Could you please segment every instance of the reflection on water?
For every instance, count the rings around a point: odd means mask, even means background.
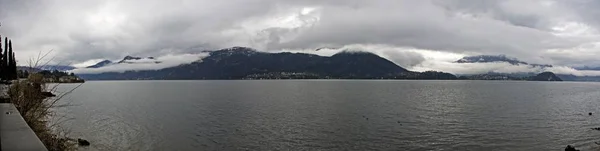
[[[76,104],[59,112],[74,118],[60,125],[69,128],[72,136],[89,139],[92,143],[90,150],[310,150],[529,150],[562,150],[568,143],[584,150],[599,149],[593,142],[600,141],[600,131],[592,131],[590,127],[600,127],[600,83],[468,81],[314,81],[95,81],[86,83],[63,100]],[[61,89],[65,90],[75,85],[61,85]],[[593,116],[588,116],[587,112],[599,112]]]

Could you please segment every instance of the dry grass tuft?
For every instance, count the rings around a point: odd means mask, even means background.
[[[44,82],[42,76],[38,74],[31,74],[27,80],[21,80],[13,82],[13,83],[9,90],[10,101],[12,102],[19,111],[27,123],[45,145],[48,150],[64,151],[67,150],[75,150],[76,142],[66,136],[66,134],[57,135],[52,129],[54,125],[49,125],[49,119],[53,112],[51,109],[61,107],[70,106],[67,104],[59,104],[58,100],[70,92],[68,92],[55,97],[48,97],[42,92],[53,92],[56,88],[56,86],[50,87]]]
[[[44,144],[49,151],[61,151],[76,150],[77,140],[67,137],[67,133],[58,131],[56,131],[58,125],[50,125],[50,119],[53,115],[53,109],[70,106],[70,104],[63,104],[59,103],[59,100],[80,86],[81,84],[71,90],[52,97],[48,96],[48,92],[55,92],[59,84],[51,86],[44,82],[44,76],[38,73],[31,73],[27,79],[23,79],[13,82],[8,91],[11,103],[13,103],[28,124]],[[30,67],[38,67],[40,61],[44,59],[51,51],[43,55],[40,53],[36,59],[30,61]]]

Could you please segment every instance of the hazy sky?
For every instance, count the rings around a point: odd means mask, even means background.
[[[93,0],[0,0],[0,33],[13,39],[20,65],[40,51],[54,50],[55,63],[72,64],[101,59],[118,59],[127,55],[142,56],[169,56],[235,46],[247,46],[263,51],[281,51],[312,52],[315,48],[324,47],[360,49],[377,53],[405,67],[413,69],[440,69],[435,66],[467,55],[484,54],[505,54],[528,62],[552,64],[562,66],[600,66],[600,34],[598,30],[600,26],[600,1],[594,0],[301,0]]]

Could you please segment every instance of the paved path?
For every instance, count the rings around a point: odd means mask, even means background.
[[[9,103],[0,103],[0,150],[3,151],[48,151],[43,144],[39,139],[31,128],[27,124],[13,104]]]

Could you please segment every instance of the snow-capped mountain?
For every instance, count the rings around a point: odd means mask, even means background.
[[[107,65],[112,64],[113,62],[109,60],[104,60],[102,61],[97,63],[93,65],[86,67],[87,68],[98,68],[103,67]]]
[[[150,57],[144,58],[140,57],[126,56],[125,58],[116,63],[126,63],[130,64],[135,63],[160,63],[160,61],[157,61],[154,57]]]
[[[86,67],[87,68],[99,68],[110,65],[119,64],[156,64],[161,63],[161,61],[157,61],[154,57],[148,57],[144,58],[140,57],[126,56],[121,60],[117,62],[115,62],[108,60],[104,60],[93,65]]]

